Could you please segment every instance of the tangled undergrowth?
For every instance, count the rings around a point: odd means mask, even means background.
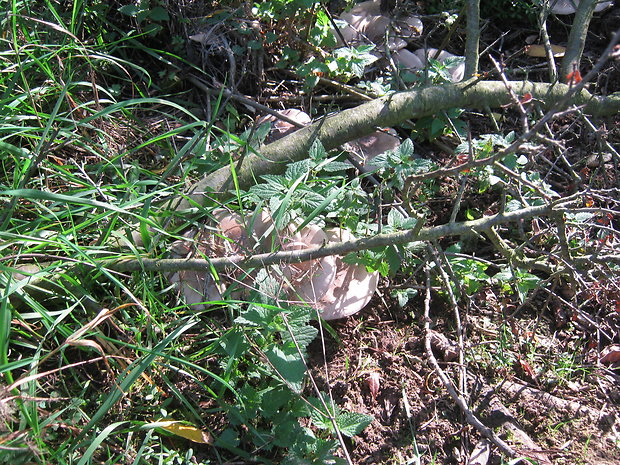
[[[273,0],[252,4],[237,2],[22,2],[11,0],[3,18],[0,126],[0,290],[0,463],[464,463],[478,453],[490,463],[615,463],[620,452],[618,376],[620,333],[618,114],[591,115],[568,99],[563,107],[552,107],[538,94],[508,96],[508,104],[434,110],[412,119],[404,118],[388,132],[399,145],[368,156],[364,140],[327,151],[320,140],[324,116],[401,90],[449,87],[461,59],[435,60],[428,48],[465,56],[466,28],[463,2],[382,3],[374,6],[390,25],[375,43],[338,47],[336,29],[350,27],[338,19],[352,2]],[[274,241],[266,249],[272,256],[251,262],[255,251],[215,227],[222,208],[248,219],[268,210],[278,230],[288,225],[340,228],[362,241],[343,241],[340,261],[380,276],[378,292],[362,311],[339,321],[324,321],[317,309],[290,295],[303,280],[287,271],[286,248]],[[538,2],[525,10],[508,6],[481,11],[479,72],[473,82],[490,80],[550,82],[555,61],[537,56],[535,45],[567,45],[574,16],[545,15]],[[614,7],[596,14],[589,25],[584,56],[567,80],[569,93],[589,79],[588,92],[612,103],[620,90],[616,19],[620,10]],[[241,175],[274,137],[262,116],[287,108],[306,110],[317,129],[302,160],[246,181]],[[194,302],[166,278],[171,271],[196,273],[219,285],[215,295],[193,286]],[[197,180],[224,167],[233,177],[226,191],[187,196]],[[235,252],[222,262],[207,255],[199,237],[216,238]],[[199,231],[185,263],[167,260],[190,228]],[[402,68],[392,55],[423,49],[424,70]],[[418,17],[424,28],[403,33],[403,18]],[[518,28],[504,30],[505,21],[523,14]],[[245,286],[238,294],[231,282]]]

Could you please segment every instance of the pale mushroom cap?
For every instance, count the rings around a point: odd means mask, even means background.
[[[340,319],[357,313],[368,304],[377,289],[379,277],[378,272],[369,273],[364,266],[344,263],[341,257],[336,257],[336,276],[330,289],[318,303],[318,308],[321,312],[321,316],[326,320]],[[353,240],[354,236],[348,231],[336,228],[325,230],[330,242],[339,242]]]
[[[221,294],[209,272],[190,271],[176,272],[169,276],[169,281],[172,285],[178,283],[179,292],[184,298],[186,304],[191,306],[195,310],[204,310],[205,306],[200,302],[213,301],[218,301],[222,299]]]
[[[287,283],[289,297],[295,301],[300,299],[316,308],[326,320],[342,318],[356,313],[368,304],[377,288],[379,276],[377,272],[368,273],[364,266],[347,264],[339,257],[330,256],[295,264],[288,264],[281,267],[283,278]],[[298,232],[295,224],[287,227],[281,236],[276,232],[273,221],[268,212],[262,211],[256,215],[253,224],[253,234],[249,235],[244,224],[252,221],[250,217],[244,219],[240,215],[223,210],[215,210],[212,215],[217,222],[215,228],[219,235],[210,234],[207,241],[197,245],[190,239],[196,236],[196,231],[189,231],[183,235],[189,240],[175,242],[171,248],[171,256],[181,258],[189,256],[198,246],[198,251],[209,256],[224,256],[242,252],[246,247],[251,249],[258,239],[270,242],[275,236],[280,241],[284,250],[303,250],[330,242],[339,242],[355,239],[349,231],[337,229],[324,230],[315,225],[307,225]],[[168,279],[171,284],[177,284],[180,292],[186,303],[196,310],[202,310],[205,306],[200,302],[221,300],[224,286],[219,287],[209,272],[183,271],[169,274]],[[250,275],[242,277],[229,276],[228,280],[246,280]]]
[[[258,242],[261,248],[264,252],[268,252],[272,251],[272,246],[281,244],[273,242],[280,239],[276,233],[275,223],[269,213],[265,210],[261,210],[258,214],[247,217],[248,226],[253,228],[254,237]]]
[[[410,51],[406,49],[402,49],[393,54],[394,59],[397,64],[404,68],[412,70],[420,70],[424,69],[425,63],[417,55]]]
[[[361,157],[361,163],[366,164],[378,155],[392,150],[396,150],[400,145],[400,139],[396,136],[384,131],[377,131],[369,135],[354,140],[347,144],[349,150],[355,153]]]
[[[343,13],[341,17],[346,20],[345,16],[352,15],[361,15],[366,16],[370,15],[375,16],[381,15],[380,0],[371,0],[363,2],[357,4],[347,12]]]
[[[579,5],[581,0],[550,0],[551,12],[558,15],[566,15],[575,13],[577,8]],[[613,1],[606,1],[602,2],[598,2],[595,8],[594,12],[599,12],[605,10],[613,4]]]
[[[273,115],[269,114],[262,117],[257,120],[257,124],[260,125],[268,122],[272,124],[272,131],[271,129],[269,140],[274,141],[279,139],[300,128],[286,121],[282,120]],[[301,110],[297,109],[285,109],[277,112],[281,115],[296,122],[300,125],[305,126],[309,125],[312,121],[309,115]]]
[[[229,212],[225,210],[219,209],[213,212],[213,217],[217,222],[217,226],[218,233],[223,237],[217,237],[214,239],[215,253],[222,245],[225,250],[224,255],[229,255],[241,253],[250,247],[249,239],[245,227],[243,218],[238,214]]]
[[[297,296],[307,303],[314,305],[329,291],[336,276],[336,259],[332,255],[319,259],[288,265],[282,269],[292,284],[291,297],[296,298]],[[296,226],[292,225],[288,227],[290,238],[284,250],[302,250],[327,243],[328,239],[326,233],[319,227],[315,225],[307,225],[300,231],[293,234]]]
[[[351,41],[367,39],[373,42],[381,40],[384,36],[390,23],[390,18],[380,15],[376,16],[368,15],[353,15],[349,18],[345,18],[343,14],[343,17],[351,26],[353,30],[357,32],[357,36],[352,39]]]
[[[366,39],[372,42],[377,42],[384,38],[392,20],[387,16],[383,15],[380,10],[380,1],[365,1],[356,5],[349,11],[341,14],[339,17],[350,25],[339,30],[347,43],[357,43],[362,42]],[[412,16],[400,20],[394,21],[394,27],[396,31],[396,35],[402,38],[409,38],[418,37],[423,32],[423,22],[417,17]],[[406,42],[400,47],[401,42],[394,41],[389,47],[393,50],[406,46]],[[340,46],[343,45],[336,33]],[[392,48],[395,45],[400,46]]]
[[[421,19],[415,16],[411,16],[401,20],[396,20],[396,26],[399,36],[406,39],[410,39],[418,37],[422,34],[423,30],[423,23]]]
[[[452,82],[459,82],[463,79],[465,67],[464,63],[460,63],[458,64],[447,68],[450,73],[452,78]],[[432,48],[426,49],[417,49],[414,53],[423,63],[425,67],[429,57],[434,57],[438,49]],[[443,63],[449,58],[453,58],[458,57],[444,50],[439,53],[437,57],[438,61]]]

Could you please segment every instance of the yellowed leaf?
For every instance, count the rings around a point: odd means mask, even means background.
[[[538,44],[532,44],[534,45],[529,45],[525,47],[525,54],[532,57],[542,57],[542,58],[546,57],[546,51],[544,45]],[[554,57],[563,57],[565,53],[565,47],[551,44],[551,48]]]
[[[153,424],[169,432],[194,442],[205,444],[213,444],[213,437],[207,432],[203,431],[196,427],[179,421],[169,420],[164,420]]]

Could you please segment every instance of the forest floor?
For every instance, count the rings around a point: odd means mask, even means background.
[[[334,455],[343,460],[345,445],[352,464],[620,464],[620,275],[617,262],[577,271],[573,280],[536,271],[522,275],[524,282],[507,284],[496,278],[507,262],[486,236],[443,238],[435,243],[454,287],[429,278],[432,268],[422,251],[412,251],[415,260],[381,277],[377,293],[362,311],[342,320],[310,323],[319,335],[307,346],[307,375],[340,409],[373,417],[361,432],[343,437]],[[277,431],[277,415],[248,425],[237,419],[259,415],[248,394],[252,388],[277,391],[273,384],[260,384],[268,368],[240,356],[232,346],[234,340],[263,361],[268,351],[236,326],[240,314],[249,319],[236,303],[227,310],[195,310],[201,329],[188,329],[169,353],[164,345],[147,363],[134,391],[117,379],[128,372],[121,359],[133,350],[147,358],[161,336],[173,334],[173,324],[195,312],[186,308],[162,278],[135,277],[141,284],[117,288],[116,274],[106,285],[91,294],[110,308],[121,308],[94,342],[81,345],[67,337],[80,328],[95,329],[87,310],[74,317],[78,326],[58,315],[33,306],[41,317],[13,315],[6,370],[19,380],[31,373],[18,359],[39,359],[39,346],[55,355],[41,358],[41,372],[70,364],[70,375],[55,374],[25,395],[84,399],[74,424],[51,406],[38,406],[38,417],[58,415],[61,420],[45,422],[46,440],[24,439],[32,455],[22,463],[35,463],[38,457],[70,464],[68,443],[92,454],[96,463],[154,463],[160,447],[181,463],[270,463],[282,461],[288,451],[263,430]],[[160,2],[166,7],[166,20],[152,12],[145,24],[165,24],[172,41],[154,35],[151,51],[131,49],[137,61],[179,104],[167,119],[144,107],[120,126],[94,121],[81,135],[104,138],[110,152],[131,148],[119,167],[78,144],[58,144],[48,158],[59,174],[67,164],[81,167],[70,176],[41,181],[38,188],[65,194],[88,177],[97,202],[109,201],[113,192],[97,190],[117,175],[106,170],[123,169],[128,178],[156,180],[164,173],[168,186],[183,187],[204,173],[228,163],[226,148],[216,136],[209,140],[220,155],[194,160],[183,174],[168,173],[178,148],[196,136],[191,149],[173,163],[185,163],[202,143],[191,125],[176,133],[186,112],[213,123],[213,134],[253,132],[263,105],[273,110],[304,109],[313,119],[363,103],[374,96],[371,85],[408,87],[411,76],[388,81],[389,73],[372,63],[361,77],[347,76],[342,63],[337,66],[342,75],[330,78],[322,70],[292,72],[280,56],[317,50],[314,44],[299,44],[300,24],[243,18],[243,7]],[[557,115],[545,128],[539,152],[526,167],[562,198],[582,194],[585,207],[602,209],[585,223],[568,228],[576,250],[620,250],[620,215],[617,194],[620,183],[620,115],[588,119],[577,110]],[[523,115],[513,107],[486,112],[461,109],[391,128],[401,139],[412,138],[416,155],[444,167],[454,162],[461,130],[466,138],[523,132]],[[492,19],[482,20],[480,68],[482,79],[498,75],[489,57],[497,58],[508,79],[546,82],[550,78],[546,60],[526,54],[527,45],[540,40],[535,18]],[[450,223],[456,201],[460,204],[455,221],[465,221],[495,213],[513,192],[481,188],[482,172],[440,177],[425,194],[426,227]],[[173,412],[210,433],[209,440],[193,442],[164,434],[159,443],[128,426],[126,439],[96,431],[97,422],[142,424]],[[435,46],[462,56],[465,43],[464,24],[448,30],[447,17],[422,2],[405,2],[407,10],[419,13],[425,32],[407,47]],[[516,248],[523,245],[546,252],[545,263],[562,262],[554,256],[557,232],[551,221],[533,218],[500,230]],[[581,73],[584,77],[600,56],[620,22],[620,6],[595,15],[588,32]],[[383,207],[369,214],[386,225],[389,209],[403,200],[396,188],[380,178],[381,189],[364,177],[359,186]],[[620,60],[610,60],[589,84],[589,92],[600,96],[620,92]],[[466,413],[473,414],[516,452],[508,458],[473,426]],[[549,34],[555,45],[567,44],[571,16],[549,18]],[[16,231],[45,214],[34,203],[20,203],[13,220],[21,222]],[[6,427],[6,461],[0,447],[0,464],[23,456],[10,454],[21,434]],[[451,379],[469,412],[462,410],[438,374],[437,366]],[[78,368],[88,348],[115,356]],[[281,38],[252,45],[237,56],[235,46],[251,43],[255,34],[266,36],[272,32]],[[152,312],[133,317],[123,304],[140,300]],[[176,151],[171,157],[153,141],[164,133]],[[218,6],[231,14],[223,22],[200,21],[218,14]],[[7,424],[18,424],[16,408],[0,414]],[[200,69],[200,78],[211,85],[210,96],[193,84]],[[231,95],[218,94],[217,85],[235,81]],[[307,419],[297,422],[323,439],[323,433]],[[89,244],[101,245],[110,235],[105,234],[89,236]],[[195,67],[162,65],[179,57]],[[233,394],[245,400],[247,411],[236,410]],[[92,442],[83,442],[83,425],[93,429]],[[99,433],[107,449],[94,453]],[[343,9],[339,2],[329,2],[334,16]],[[154,55],[152,50],[168,46],[173,53]],[[103,85],[108,69],[91,78]],[[315,395],[307,381],[301,398]],[[229,137],[231,150],[239,150],[239,141]],[[260,446],[257,439],[269,436],[270,446]],[[120,384],[125,389],[122,399],[113,393]],[[62,356],[49,344],[57,337]],[[543,113],[534,109],[528,115],[533,121]],[[473,460],[477,450],[491,455]],[[91,173],[89,165],[106,167]],[[164,257],[171,244],[160,246]],[[69,104],[77,115],[81,105]],[[459,297],[452,303],[448,289]],[[348,170],[349,182],[358,175]],[[48,336],[38,334],[45,326]]]

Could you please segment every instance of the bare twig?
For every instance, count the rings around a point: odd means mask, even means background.
[[[454,401],[465,416],[468,423],[474,427],[485,437],[493,442],[503,453],[509,457],[514,457],[517,455],[515,451],[477,418],[468,406],[465,400],[457,391],[451,381],[439,365],[432,351],[431,343],[430,322],[431,279],[429,266],[425,267],[427,277],[426,282],[426,292],[424,308],[425,346],[425,352],[431,366]]]

